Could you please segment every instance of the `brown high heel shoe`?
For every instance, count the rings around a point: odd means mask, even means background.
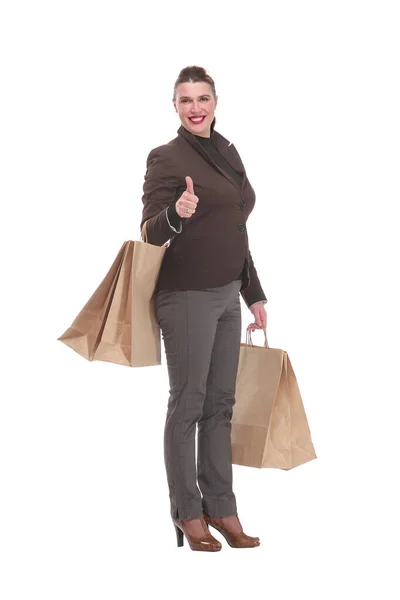
[[[230,546],[234,548],[248,548],[255,547],[260,545],[259,537],[254,537],[246,535],[243,531],[241,524],[237,515],[235,515],[241,530],[240,532],[233,531],[231,527],[229,527],[223,517],[211,517],[204,512],[204,519],[207,525],[210,525],[219,531],[225,538]]]
[[[172,518],[174,525],[177,538],[177,543],[178,547],[183,546],[184,536],[185,535],[191,549],[199,551],[209,551],[213,552],[221,550],[222,544],[215,538],[211,534],[203,517],[201,517],[200,520],[204,533],[202,536],[194,536],[188,533],[185,523],[188,521]]]

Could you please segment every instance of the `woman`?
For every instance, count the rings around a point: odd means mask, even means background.
[[[192,550],[219,551],[222,545],[209,532],[210,525],[222,533],[232,547],[254,547],[260,544],[259,538],[246,535],[238,518],[236,500],[232,487],[231,422],[241,338],[241,322],[240,293],[256,320],[251,329],[266,327],[265,295],[260,284],[248,245],[246,221],[255,204],[255,196],[238,153],[233,144],[214,130],[217,99],[214,81],[202,67],[191,66],[182,70],[174,86],[173,103],[181,122],[177,137],[149,152],[144,185],[142,226],[146,223],[147,243],[159,245],[171,240],[166,250],[155,290],[155,310],[157,322],[162,332],[169,374],[170,390],[164,436],[164,452],[172,517],[179,546],[183,545],[184,534]],[[195,455],[196,425],[197,429],[197,465]]]

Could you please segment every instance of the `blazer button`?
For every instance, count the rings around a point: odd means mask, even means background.
[[[238,223],[237,228],[241,231],[243,231],[245,228],[245,224],[243,223],[239,224]]]
[[[240,203],[239,205],[239,209],[242,210],[244,210],[245,206],[243,203]]]

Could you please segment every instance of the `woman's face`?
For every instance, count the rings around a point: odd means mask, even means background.
[[[174,105],[183,126],[192,133],[204,137],[210,137],[210,127],[214,117],[214,111],[217,105],[218,98],[213,96],[210,84],[203,82],[190,83],[186,82],[178,84],[176,92],[176,98]],[[205,117],[198,122],[191,120],[196,117]]]

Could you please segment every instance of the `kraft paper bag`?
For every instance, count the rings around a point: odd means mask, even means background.
[[[265,340],[264,346],[253,346],[251,339],[251,332],[247,330],[246,344],[241,343],[236,385],[236,391],[231,424],[232,464],[262,468],[275,468],[288,470],[317,458],[313,444],[307,419],[296,377],[287,352],[282,349],[269,348],[265,329],[263,329]]]
[[[99,360],[132,367],[161,365],[161,346],[160,331],[155,316],[155,300],[154,293],[166,246],[156,246],[143,241],[129,241],[124,242],[106,276],[68,329],[57,339],[67,345],[89,361]],[[147,238],[145,224],[142,230],[142,237]]]

